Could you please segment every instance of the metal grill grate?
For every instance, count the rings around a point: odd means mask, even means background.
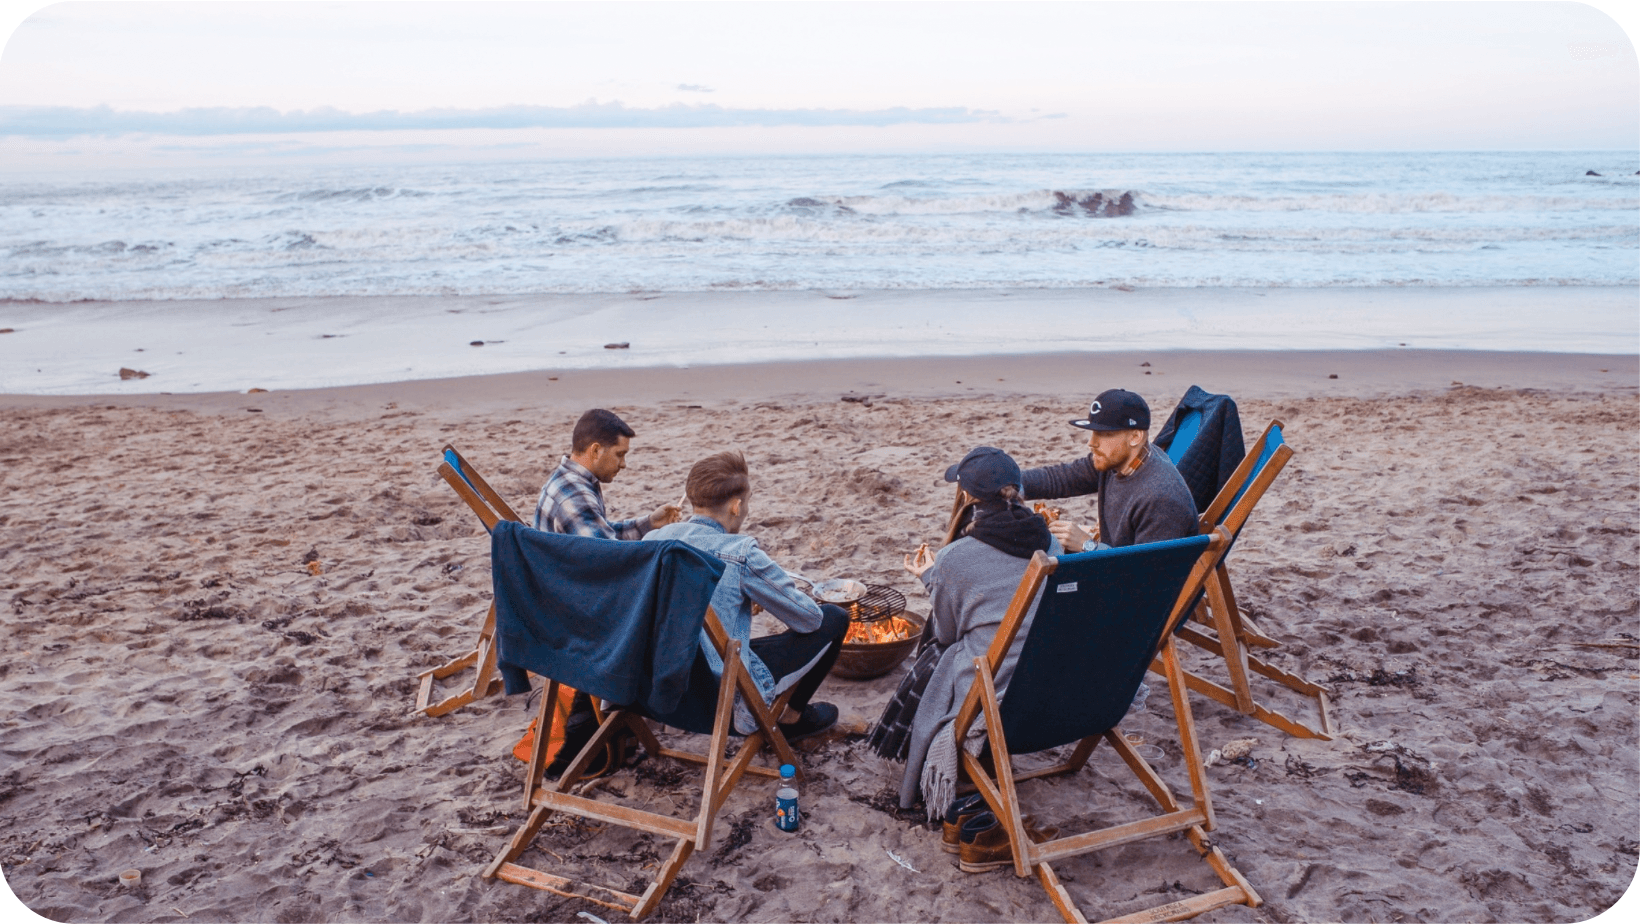
[[[905,611],[906,599],[903,594],[891,588],[867,584],[867,593],[859,600],[846,606],[852,621],[863,623],[874,622],[898,615]]]

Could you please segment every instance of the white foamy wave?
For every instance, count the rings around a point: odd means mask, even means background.
[[[914,215],[968,215],[990,213],[1008,213],[1049,211],[1069,200],[1081,202],[1098,195],[1106,199],[1116,200],[1132,191],[1108,189],[1037,189],[1010,193],[943,198],[921,198],[893,195],[889,196],[873,195],[805,197],[787,204],[827,204],[861,214],[883,216]]]

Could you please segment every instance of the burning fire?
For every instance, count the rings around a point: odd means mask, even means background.
[[[851,622],[844,640],[846,644],[878,644],[903,640],[911,636],[916,627],[913,623],[898,616],[866,623]]]
[[[1052,524],[1062,515],[1063,511],[1059,508],[1053,508],[1042,502],[1036,502],[1034,505],[1034,512],[1045,519],[1048,524]]]

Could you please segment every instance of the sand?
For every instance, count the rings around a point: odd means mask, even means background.
[[[996,443],[1030,465],[1067,460],[1079,451],[1069,420],[1097,387],[1122,384],[1145,393],[1160,419],[1191,383],[1237,395],[1249,437],[1278,417],[1298,454],[1256,512],[1230,564],[1245,608],[1284,644],[1272,659],[1333,689],[1339,738],[1296,740],[1195,696],[1202,748],[1256,737],[1249,758],[1209,770],[1220,828],[1214,837],[1267,903],[1208,913],[1207,921],[1575,921],[1607,909],[1633,880],[1640,846],[1640,619],[1640,408],[1635,357],[1405,352],[1358,354],[1160,354],[839,363],[634,373],[545,373],[296,393],[102,398],[0,398],[0,543],[7,631],[0,643],[0,866],[21,901],[48,919],[84,921],[453,921],[617,919],[608,909],[477,877],[521,819],[521,766],[509,753],[528,719],[523,698],[485,700],[436,720],[411,713],[415,673],[469,647],[490,593],[487,545],[479,523],[434,473],[439,446],[453,441],[521,511],[528,509],[583,406],[611,405],[639,430],[628,469],[607,491],[614,514],[632,515],[673,499],[691,462],[723,447],[745,449],[757,483],[749,531],[789,567],[891,586],[923,614],[928,600],[899,565],[901,553],[941,534],[950,493],[938,473],[974,444]],[[919,814],[893,808],[898,772],[851,733],[805,749],[807,827],[794,838],[770,828],[772,789],[752,779],[725,805],[714,849],[690,860],[654,920],[1057,920],[1035,879],[959,873]],[[1060,872],[1088,915],[1117,915],[1216,886],[1184,841],[1156,840],[1065,862]],[[1127,820],[1146,810],[1139,788],[1107,752],[1073,779],[1026,784],[1036,814],[1057,822]],[[526,859],[626,887],[662,850],[627,833],[564,824]],[[819,697],[839,703],[849,729],[865,728],[894,689],[899,672],[868,682],[828,680]],[[1185,788],[1160,689],[1125,727],[1162,746],[1161,772]],[[683,801],[662,760],[615,788],[652,805]],[[142,870],[139,888],[117,884],[124,868]]]

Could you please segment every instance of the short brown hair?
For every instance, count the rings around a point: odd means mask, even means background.
[[[594,443],[609,447],[615,446],[623,436],[628,438],[635,437],[635,432],[619,416],[605,409],[592,409],[585,412],[576,423],[572,436],[572,453],[582,453]]]
[[[717,453],[698,462],[691,468],[686,483],[686,492],[691,505],[699,509],[715,509],[732,499],[746,495],[750,490],[749,470],[743,454],[737,451]]]

